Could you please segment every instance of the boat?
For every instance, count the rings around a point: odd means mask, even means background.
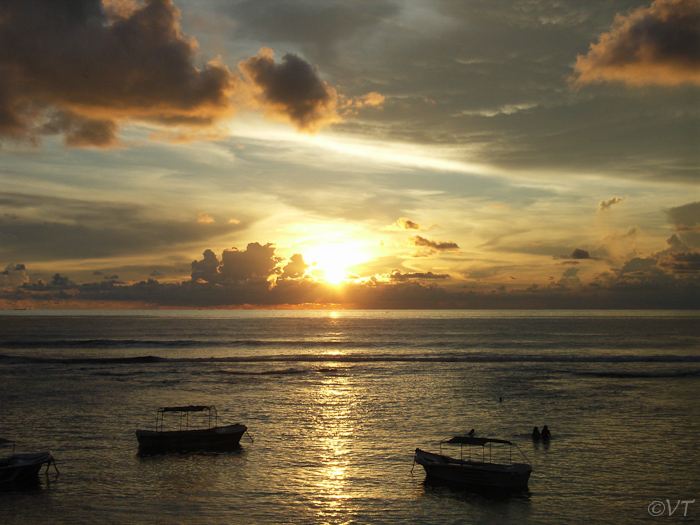
[[[47,451],[32,453],[22,453],[18,454],[14,453],[14,442],[4,439],[0,439],[0,444],[7,444],[12,443],[13,447],[13,454],[7,457],[0,458],[0,488],[14,487],[20,485],[38,482],[38,475],[43,465],[47,465],[46,472],[48,473],[50,465],[53,464],[57,474],[58,472],[53,456]]]
[[[423,466],[426,472],[426,480],[479,488],[512,491],[526,491],[532,468],[530,463],[516,444],[506,440],[501,439],[466,436],[456,436],[440,442],[440,454],[429,452],[416,448],[414,462]],[[460,445],[460,455],[459,459],[442,454],[442,444]],[[516,463],[512,461],[512,451],[513,445],[528,463]],[[492,461],[494,449],[499,460],[507,456],[507,462],[500,463]],[[464,449],[466,445],[468,457],[464,457]],[[508,447],[507,455],[504,448]]]
[[[188,406],[160,407],[157,412],[155,430],[137,430],[136,435],[139,445],[139,455],[151,455],[167,453],[208,452],[221,452],[235,450],[240,448],[240,439],[247,430],[246,426],[239,423],[222,426],[218,426],[218,418],[215,406],[190,405]],[[203,418],[207,426],[202,428],[190,429],[190,417],[191,413],[203,413]],[[166,414],[176,415],[178,430],[164,430],[164,418]]]

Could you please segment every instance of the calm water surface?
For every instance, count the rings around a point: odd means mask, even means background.
[[[20,524],[47,523],[300,523],[557,523],[700,522],[700,402],[700,312],[527,312],[381,311],[295,312],[287,311],[47,312],[18,311],[0,313],[0,393],[3,411],[0,436],[16,440],[18,451],[52,450],[61,476],[41,476],[37,490],[0,493],[0,523]],[[505,498],[426,485],[422,467],[411,468],[415,447],[438,451],[437,441],[474,428],[478,436],[506,438],[519,445],[534,467],[528,493]],[[239,453],[138,458],[135,429],[153,427],[158,406],[213,403],[218,409],[220,423],[243,422],[250,428]],[[650,504],[694,500],[685,511],[682,503],[670,518],[650,516]],[[546,423],[555,435],[547,446],[532,442],[528,432]]]

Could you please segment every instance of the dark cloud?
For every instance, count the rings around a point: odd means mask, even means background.
[[[236,78],[225,66],[213,62],[198,68],[195,64],[197,43],[180,32],[179,13],[170,0],[147,0],[140,4],[109,2],[106,9],[99,0],[48,1],[40,0],[5,0],[0,5],[0,135],[35,139],[42,133],[63,132],[68,146],[110,146],[117,142],[116,133],[123,122],[132,119],[163,123],[173,126],[206,127],[232,112],[231,98]]]
[[[290,258],[290,262],[286,265],[283,268],[281,277],[294,279],[303,277],[306,271],[310,266],[310,265],[305,262],[301,254],[295,254]]]
[[[313,132],[326,125],[342,121],[337,111],[338,97],[337,91],[320,79],[312,66],[298,56],[291,54],[284,55],[281,63],[275,63],[273,51],[264,47],[259,54],[244,61],[240,62],[238,66],[251,90],[249,101],[264,109],[268,117],[289,120],[301,131]]]
[[[271,276],[278,273],[277,264],[283,260],[274,255],[275,249],[274,245],[270,243],[263,245],[256,242],[248,244],[247,249],[242,252],[235,248],[227,250],[222,253],[220,272],[226,281],[243,282],[248,281],[267,282]]]
[[[683,84],[700,85],[700,3],[696,0],[655,0],[650,7],[641,7],[628,15],[618,15],[610,32],[602,34],[597,44],[592,44],[587,56],[578,56],[571,82],[576,86],[609,81],[618,81],[634,86],[657,84],[671,86]]]
[[[396,282],[402,282],[414,280],[440,280],[449,278],[449,274],[435,274],[432,272],[414,272],[404,273],[399,270],[393,270],[388,276],[388,280]]]
[[[409,239],[412,246],[423,247],[430,249],[432,251],[442,252],[449,251],[458,251],[459,247],[456,243],[452,242],[442,242],[434,241],[424,238],[420,236],[415,236]]]
[[[603,212],[608,210],[614,205],[618,204],[625,200],[625,197],[614,197],[606,200],[600,201],[599,205],[598,212]]]
[[[573,250],[569,256],[570,259],[579,260],[585,259],[589,259],[591,258],[590,253],[586,250],[577,248]]]
[[[221,276],[219,272],[220,261],[212,250],[208,249],[203,252],[203,259],[199,261],[194,260],[191,264],[191,277],[192,281],[219,282],[221,281]]]

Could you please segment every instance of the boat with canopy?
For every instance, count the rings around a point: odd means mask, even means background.
[[[149,455],[173,452],[181,453],[192,452],[221,452],[235,450],[240,448],[240,439],[247,430],[246,426],[239,423],[222,426],[218,426],[218,417],[216,407],[208,405],[189,405],[186,406],[160,407],[157,412],[155,430],[137,430],[136,434],[139,445],[139,453],[143,455]],[[169,419],[169,429],[177,425],[177,429],[165,430],[165,414],[175,416]],[[200,428],[190,428],[191,423],[199,422]]]
[[[459,484],[477,487],[515,491],[526,490],[531,472],[532,466],[518,446],[508,440],[467,436],[457,436],[440,442],[440,454],[432,453],[416,448],[414,461],[424,467],[428,480]],[[443,444],[460,445],[460,459],[441,454]],[[513,462],[513,446],[528,463]]]

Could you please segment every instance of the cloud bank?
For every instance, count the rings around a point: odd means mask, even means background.
[[[117,276],[105,276],[101,281],[77,283],[67,275],[56,273],[45,279],[31,280],[24,264],[9,264],[0,275],[0,305],[4,307],[46,308],[143,307],[180,307],[235,308],[248,307],[425,308],[700,308],[700,249],[683,241],[675,235],[668,240],[666,249],[646,256],[634,256],[623,263],[584,282],[578,268],[566,268],[559,279],[552,277],[548,285],[508,290],[501,286],[486,287],[472,283],[453,283],[448,274],[394,270],[385,274],[359,278],[339,285],[331,285],[315,278],[300,253],[286,259],[277,255],[274,244],[249,243],[245,250],[227,249],[219,257],[211,249],[205,250],[201,259],[191,262],[191,280],[174,283],[161,283],[152,278],[134,283],[120,283]],[[587,251],[575,250],[576,258],[587,259]]]
[[[632,86],[656,85],[673,86],[684,84],[700,85],[700,3],[696,0],[655,0],[650,7],[640,8],[628,15],[617,15],[610,31],[600,36],[599,41],[591,46],[587,55],[577,57],[573,75],[570,79],[573,85],[579,87],[589,84],[607,82],[620,82]]]

